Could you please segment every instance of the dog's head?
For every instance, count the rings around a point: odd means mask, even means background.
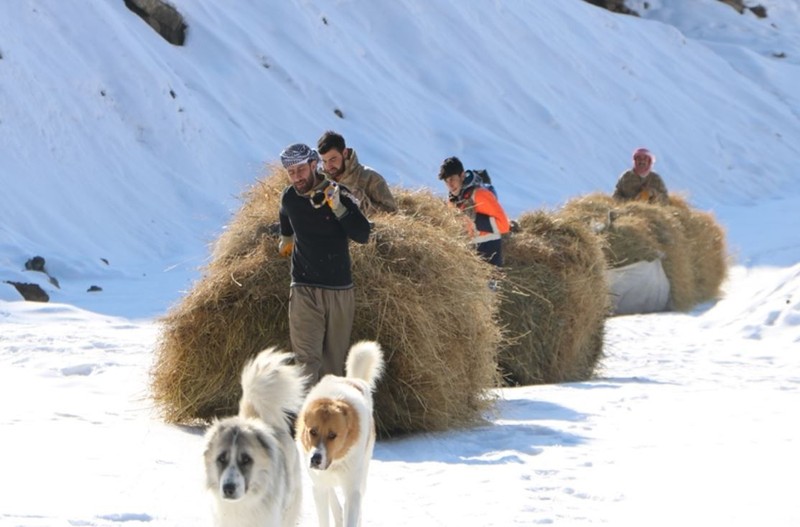
[[[332,462],[344,458],[348,452],[359,439],[360,429],[359,416],[357,410],[344,400],[320,399],[311,401],[298,420],[298,440],[306,454],[306,460],[310,469],[326,470]]]
[[[273,458],[277,449],[276,441],[269,431],[252,420],[247,420],[234,417],[215,422],[206,434],[206,445],[204,453],[207,487],[225,500],[240,500],[250,491],[256,492],[261,488],[267,486],[266,475],[268,471],[275,469]]]

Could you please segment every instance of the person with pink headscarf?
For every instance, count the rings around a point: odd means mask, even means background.
[[[660,204],[668,204],[668,194],[667,189],[661,177],[651,169],[655,162],[655,157],[647,148],[639,148],[633,154],[633,167],[622,174],[617,182],[613,198],[624,201],[634,200]]]

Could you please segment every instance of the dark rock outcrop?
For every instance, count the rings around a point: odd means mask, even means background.
[[[160,35],[168,42],[174,45],[181,46],[184,44],[188,27],[182,15],[178,12],[176,8],[162,0],[125,0],[125,5],[145,21]]]
[[[636,16],[639,16],[639,14],[625,6],[625,0],[584,0],[591,4],[608,10],[613,12],[618,13]]]
[[[10,281],[6,281],[6,283],[13,285],[26,301],[43,302],[49,302],[49,295],[37,284]]]
[[[45,259],[40,256],[35,256],[26,261],[25,265],[25,269],[35,271],[41,272],[45,272]]]
[[[625,0],[584,0],[588,3],[608,10],[617,13],[639,16],[639,14],[625,5]],[[758,5],[750,7],[744,4],[744,0],[718,0],[730,6],[742,15],[745,10],[750,10],[753,14],[760,18],[764,18],[768,15],[766,9],[763,5]],[[643,5],[646,11],[649,7],[646,1]]]

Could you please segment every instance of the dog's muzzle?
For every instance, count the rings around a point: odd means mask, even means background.
[[[235,483],[228,482],[230,483],[225,483],[222,487],[223,495],[225,499],[235,499],[237,496],[237,487]]]

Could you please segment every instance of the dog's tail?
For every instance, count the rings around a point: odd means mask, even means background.
[[[360,341],[352,346],[349,351],[346,363],[346,376],[350,378],[356,378],[361,379],[369,384],[370,388],[374,390],[377,381],[383,373],[384,367],[383,353],[378,343],[374,341]]]
[[[239,415],[245,417],[258,417],[272,426],[279,426],[288,423],[286,412],[296,414],[302,404],[307,378],[302,376],[302,370],[300,366],[289,363],[294,356],[289,353],[281,352],[272,347],[261,352],[257,356],[246,363],[243,369],[241,380],[243,393],[239,406]]]

